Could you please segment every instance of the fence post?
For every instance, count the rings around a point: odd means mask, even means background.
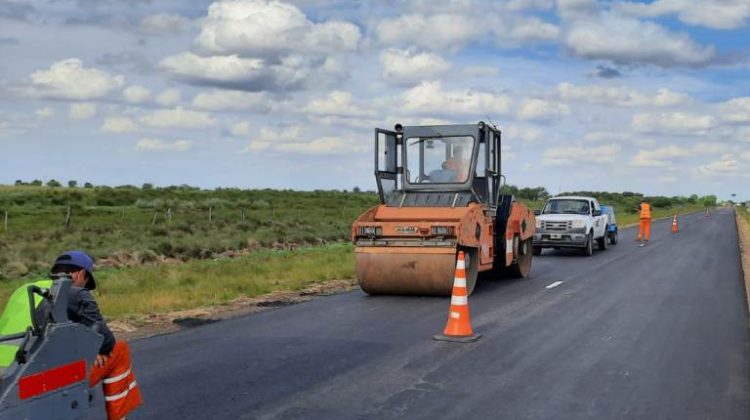
[[[124,221],[125,215],[125,210],[123,207],[121,210],[121,221]]]
[[[241,209],[241,222],[245,222],[246,215],[245,214],[245,209],[243,206]]]
[[[155,225],[157,219],[158,213],[158,211],[155,211],[152,219],[152,223],[150,224]]]
[[[208,218],[209,223],[212,223],[212,207],[209,207]]]
[[[65,224],[65,228],[69,228],[71,222],[72,214],[72,210],[70,206],[68,206],[66,215]]]
[[[171,225],[172,219],[172,213],[171,208],[168,208],[167,212],[166,213],[167,220]]]
[[[4,230],[7,231],[8,229],[8,212],[6,209],[4,216]]]

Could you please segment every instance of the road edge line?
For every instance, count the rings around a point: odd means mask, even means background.
[[[740,255],[745,287],[746,300],[748,312],[748,326],[750,329],[750,225],[739,213],[735,208],[735,215],[739,238]]]

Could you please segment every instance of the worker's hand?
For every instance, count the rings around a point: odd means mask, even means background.
[[[96,357],[94,365],[100,368],[107,364],[108,359],[107,355],[98,354]]]

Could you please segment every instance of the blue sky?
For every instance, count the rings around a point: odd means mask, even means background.
[[[196,1],[160,0],[4,0],[0,8],[0,183],[36,179],[117,184],[188,184],[206,187],[325,189],[372,188],[372,128],[396,124],[463,123],[492,119],[504,132],[503,170],[510,184],[547,187],[553,193],[563,190],[639,191],[649,194],[715,194],[750,199],[747,183],[750,166],[750,70],[748,66],[750,2],[743,0],[659,0],[646,2],[578,0],[443,1],[395,0],[372,2],[324,0],[273,1],[257,0]]]

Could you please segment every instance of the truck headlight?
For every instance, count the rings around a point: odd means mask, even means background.
[[[542,227],[542,220],[540,219],[536,219],[536,227],[537,229],[541,229]]]
[[[572,228],[584,228],[585,226],[585,221],[583,220],[573,220],[572,223]]]

